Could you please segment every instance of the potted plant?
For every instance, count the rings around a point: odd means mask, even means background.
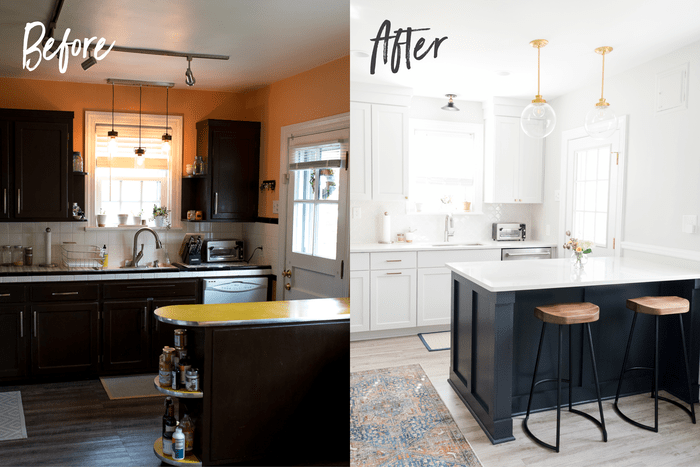
[[[155,222],[155,227],[169,227],[169,223],[167,222],[170,211],[167,210],[167,206],[157,207],[154,203],[153,212],[153,216],[152,218]]]
[[[96,214],[97,222],[97,226],[100,227],[105,227],[106,223],[107,216],[104,210],[101,207],[100,212],[97,216]]]
[[[143,214],[143,209],[142,209],[135,213],[132,212],[132,214],[134,225],[140,225],[141,223],[141,218]]]

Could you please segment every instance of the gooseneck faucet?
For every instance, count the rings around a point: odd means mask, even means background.
[[[141,233],[145,231],[152,233],[155,238],[156,244],[156,249],[160,249],[163,247],[160,239],[156,231],[149,227],[145,227],[138,230],[135,234],[134,239],[132,261],[131,267],[138,267],[138,263],[143,256],[144,244],[141,244],[141,250],[137,253],[138,238]]]
[[[445,242],[449,242],[449,238],[454,236],[455,235],[454,228],[454,222],[452,214],[447,214],[445,220],[445,225],[444,240]]]

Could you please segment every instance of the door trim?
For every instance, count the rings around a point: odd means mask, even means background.
[[[626,201],[626,166],[628,142],[628,115],[618,116],[618,130],[620,149],[617,176],[618,191],[616,203],[617,213],[614,231],[614,236],[616,240],[615,257],[620,257],[622,249],[620,245],[624,238],[624,221],[625,213],[624,208]],[[583,126],[570,130],[562,131],[561,147],[560,190],[559,222],[557,235],[558,241],[558,258],[565,258],[562,246],[565,240],[566,220],[566,208],[569,202],[567,195],[570,181],[568,173],[568,158],[569,146],[572,141],[589,136]]]
[[[350,122],[350,111],[338,115],[307,121],[281,127],[280,140],[280,174],[279,178],[281,187],[279,191],[279,204],[278,223],[279,227],[277,252],[278,251],[275,274],[279,277],[276,283],[276,297],[283,297],[284,282],[281,278],[281,272],[285,270],[286,264],[287,214],[287,190],[289,170],[288,141],[291,136],[304,136],[322,132],[349,128]],[[345,256],[349,258],[349,237],[347,242]],[[348,154],[348,165],[350,158]]]

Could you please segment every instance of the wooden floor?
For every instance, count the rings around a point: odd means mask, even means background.
[[[601,432],[593,423],[580,416],[562,410],[561,427],[561,452],[555,453],[539,446],[526,436],[522,429],[522,416],[514,419],[513,430],[516,441],[492,445],[479,426],[447,382],[449,371],[449,351],[428,352],[417,336],[351,342],[351,372],[419,363],[422,366],[458,425],[485,467],[562,466],[572,467],[605,466],[695,466],[700,466],[700,424],[693,425],[686,413],[669,403],[659,402],[659,434],[637,428],[623,421],[614,411],[611,400],[603,402],[608,438],[608,443],[602,442]],[[653,401],[648,394],[621,398],[620,405],[628,416],[653,424]],[[544,440],[555,444],[556,410],[531,415],[529,425],[531,431]],[[576,407],[580,410],[598,417],[597,403]]]

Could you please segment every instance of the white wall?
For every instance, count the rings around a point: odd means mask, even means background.
[[[605,99],[615,107],[616,115],[628,115],[629,126],[625,200],[622,242],[659,247],[668,247],[676,250],[700,253],[700,234],[685,234],[681,232],[681,216],[685,214],[700,215],[700,42],[696,42],[631,70],[612,76],[605,76]],[[559,203],[554,201],[554,191],[560,187],[561,153],[561,131],[582,127],[585,115],[600,97],[600,81],[585,88],[552,100],[551,104],[557,113],[558,121],[555,131],[545,141],[545,189],[544,204],[534,208],[535,222],[541,226],[537,239],[564,243],[564,233],[559,231]],[[654,115],[656,74],[667,70],[690,61],[688,108],[663,115]],[[544,235],[544,228],[548,223],[551,227],[551,235]],[[608,58],[608,70],[615,57],[614,51]],[[599,58],[594,64],[601,66]]]

